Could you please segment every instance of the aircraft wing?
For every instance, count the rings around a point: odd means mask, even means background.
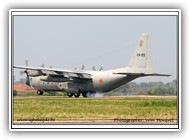
[[[87,79],[92,79],[91,75],[87,73],[83,72],[77,72],[69,70],[60,69],[46,68],[33,67],[19,66],[13,66],[13,68],[23,69],[28,70],[40,71],[43,74],[50,75],[54,75],[62,77],[74,78]]]

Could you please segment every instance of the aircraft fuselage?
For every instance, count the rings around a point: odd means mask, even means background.
[[[59,91],[74,92],[80,91],[81,92],[107,92],[112,90],[132,80],[136,78],[137,77],[130,77],[126,75],[116,74],[114,74],[108,71],[88,71],[88,73],[90,73],[92,77],[92,80],[86,81],[85,82],[81,81],[75,81],[69,82],[68,79],[65,79],[65,83],[64,81],[60,82],[52,81],[45,81],[43,80],[45,76],[29,77],[30,86],[38,90],[47,91]]]

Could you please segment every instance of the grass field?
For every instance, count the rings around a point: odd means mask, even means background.
[[[14,97],[13,102],[13,116],[14,121],[21,119],[45,118],[52,118],[57,121],[66,120],[74,120],[97,119],[113,119],[117,118],[124,119],[177,119],[177,101],[176,97],[157,97],[153,98],[145,97],[144,98],[140,97],[128,97],[116,98],[112,97],[108,98],[77,98],[79,99],[73,98],[60,97],[56,96],[54,97],[48,96],[31,96],[23,97],[25,96],[20,97]]]

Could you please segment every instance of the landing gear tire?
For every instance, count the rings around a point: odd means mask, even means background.
[[[82,95],[84,98],[87,98],[87,92],[83,92]]]
[[[80,93],[74,93],[75,98],[78,98],[80,95]]]
[[[39,90],[37,91],[37,95],[43,95],[43,91]]]
[[[67,96],[70,98],[75,94],[73,93],[67,93]]]

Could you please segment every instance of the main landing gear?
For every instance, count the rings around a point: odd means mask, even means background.
[[[87,98],[87,92],[83,92],[82,95],[84,98]]]
[[[67,93],[67,96],[70,98],[75,94],[73,93]]]
[[[70,99],[74,94],[75,98],[78,98],[80,95],[80,93],[67,93],[67,95]]]
[[[70,99],[73,95],[75,98],[78,98],[80,95],[79,91],[78,93],[67,93],[67,95]],[[82,95],[85,99],[87,96],[87,92],[83,92]]]
[[[37,91],[37,95],[43,95],[43,91],[39,90]]]

